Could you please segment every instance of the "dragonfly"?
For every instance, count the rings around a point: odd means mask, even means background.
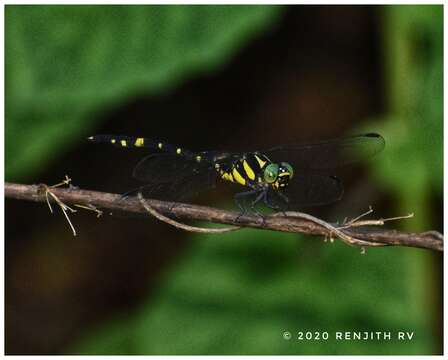
[[[262,203],[269,208],[282,211],[291,210],[303,207],[329,204],[341,199],[344,192],[342,181],[334,175],[334,169],[367,159],[383,150],[385,142],[382,136],[376,133],[364,134],[322,141],[281,145],[264,150],[241,152],[213,151],[203,151],[197,152],[160,141],[156,141],[148,138],[116,135],[95,135],[87,139],[94,143],[106,143],[123,148],[144,148],[148,153],[136,166],[133,171],[133,177],[145,184],[137,189],[148,196],[162,200],[184,200],[202,191],[216,187],[219,181],[237,184],[243,189],[234,196],[235,203],[243,214],[250,210],[257,213],[256,205]]]

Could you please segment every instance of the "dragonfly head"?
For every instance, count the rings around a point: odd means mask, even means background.
[[[293,169],[290,164],[285,162],[279,163],[272,163],[267,166],[264,170],[264,179],[266,183],[270,185],[275,189],[284,188],[288,186],[290,180],[293,176]]]

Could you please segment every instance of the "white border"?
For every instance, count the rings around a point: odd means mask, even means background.
[[[370,1],[363,3],[356,1],[342,1],[335,3],[328,1],[311,0],[306,2],[288,1],[212,1],[169,1],[132,1],[127,3],[123,1],[106,1],[102,0],[90,1],[31,1],[2,1],[2,5],[39,4],[84,4],[88,5],[101,4],[121,4],[125,5],[138,4],[159,4],[163,5],[174,4],[208,4],[215,5],[226,4],[275,5],[290,5],[294,4],[313,5],[321,4],[330,5],[346,4],[357,5],[417,4],[436,5],[444,4],[446,2],[441,0],[435,1],[405,1],[401,0],[391,1]],[[3,41],[1,52],[0,76],[3,80],[2,94],[1,98],[0,107],[2,114],[2,127],[0,131],[0,146],[3,151],[0,158],[0,170],[2,185],[0,190],[2,215],[0,221],[0,227],[4,239],[5,233],[4,174],[5,164],[5,114],[4,110],[5,102],[4,51],[5,47],[4,42],[5,38],[4,29],[4,6],[2,6],[0,12],[0,25]],[[0,345],[3,356],[5,349],[5,274],[1,278],[1,313],[3,321],[3,325],[0,331],[1,335]],[[447,327],[446,304],[445,289],[448,276],[448,271],[444,265],[444,322],[444,334]],[[446,68],[447,61],[446,54],[446,50],[448,31],[444,26],[444,71]],[[307,359],[336,358],[336,356],[292,356]],[[444,178],[446,178],[446,170],[448,149],[444,142]],[[1,249],[1,261],[3,270],[5,270],[5,240]],[[448,206],[444,200],[444,227],[448,224]],[[151,358],[160,359],[170,359],[178,356],[151,356]],[[257,358],[261,358],[261,356],[238,356],[238,358],[252,359]],[[445,334],[444,339],[444,350],[448,349],[448,338]],[[448,18],[448,11],[446,6],[444,6],[444,19]],[[446,126],[444,126],[444,138],[448,138],[448,131]],[[447,78],[446,71],[444,72],[444,94],[446,90],[445,86]],[[448,189],[448,185],[444,182],[444,199]],[[106,359],[110,356],[95,356],[95,359]],[[351,359],[359,359],[367,356],[350,356]],[[445,101],[444,104],[444,120],[446,117],[447,112]],[[209,359],[215,356],[201,356],[202,359]],[[118,356],[121,358],[128,358],[133,359],[133,356]],[[223,358],[234,358],[234,356],[223,356]],[[370,359],[378,357],[376,356],[369,356]],[[400,358],[405,357],[412,357],[410,356],[400,356]],[[19,356],[15,358],[23,358],[23,356]],[[444,254],[444,264],[446,259]],[[193,356],[184,356],[190,358]],[[273,356],[277,358],[281,356]],[[443,356],[436,356],[440,358]]]

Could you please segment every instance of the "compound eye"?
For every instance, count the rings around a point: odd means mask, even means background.
[[[264,173],[264,179],[267,183],[271,183],[275,182],[278,176],[279,167],[278,164],[270,164],[265,168]]]
[[[281,165],[283,167],[287,169],[287,171],[290,175],[290,179],[292,179],[294,174],[293,168],[290,164],[286,162],[282,162]]]

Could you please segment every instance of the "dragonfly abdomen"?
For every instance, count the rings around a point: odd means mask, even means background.
[[[88,138],[89,141],[96,143],[108,143],[112,145],[117,147],[132,148],[147,148],[152,150],[158,153],[167,153],[181,155],[179,156],[193,157],[195,154],[189,150],[159,141],[157,141],[142,137],[136,137],[117,135],[96,135]]]

